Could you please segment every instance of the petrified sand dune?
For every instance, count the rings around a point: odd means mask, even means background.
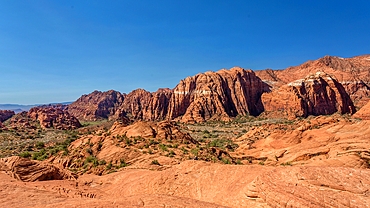
[[[213,164],[196,161],[187,161],[163,171],[156,171],[133,169],[123,171],[103,176],[84,175],[78,179],[77,183],[72,184],[68,182],[63,183],[39,182],[31,184],[22,184],[6,179],[6,176],[0,173],[1,185],[7,189],[0,189],[1,201],[3,205],[21,205],[25,207],[80,207],[91,205],[98,207],[115,207],[119,206],[132,207],[156,207],[160,206],[183,207],[283,207],[321,207],[325,206],[342,207],[366,207],[370,200],[368,195],[370,170],[338,167],[333,168],[321,167],[280,167],[276,168],[253,165],[249,166],[242,166]],[[19,203],[19,198],[13,196],[20,196],[24,199]],[[33,194],[24,194],[25,191],[32,192]]]
[[[77,177],[70,172],[54,165],[43,162],[40,162],[23,158],[16,156],[12,157],[0,159],[0,171],[4,171],[12,177],[19,180],[27,182],[39,181],[50,180],[55,180],[74,179]]]
[[[358,118],[366,120],[370,120],[370,102],[369,102],[364,106],[357,112],[353,115],[354,118]]]

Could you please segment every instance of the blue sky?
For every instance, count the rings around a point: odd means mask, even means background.
[[[350,57],[369,53],[370,39],[370,1],[298,0],[242,0],[238,1],[196,0],[179,1],[167,0],[148,1],[132,0],[117,0],[105,1],[83,0],[78,1],[26,0],[12,1],[0,0],[0,103],[28,104],[72,101],[95,90],[105,91],[111,89],[127,93],[138,87],[153,91],[163,87],[173,88],[183,78],[210,70],[214,71],[235,66],[257,70],[267,68],[280,69],[295,65],[327,55]]]

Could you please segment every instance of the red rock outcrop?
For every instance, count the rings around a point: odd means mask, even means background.
[[[186,122],[203,122],[207,120],[227,120],[237,115],[259,115],[263,110],[263,106],[260,97],[262,93],[268,91],[268,85],[264,83],[257,77],[253,71],[244,69],[237,67],[227,70],[224,69],[217,72],[208,72],[199,74],[192,77],[188,77],[180,82],[175,88],[172,95],[168,111],[168,118],[173,119],[178,117],[182,117],[181,121]]]
[[[332,56],[326,56],[317,60],[312,61],[308,61],[298,66],[290,67],[284,70],[268,70],[256,71],[257,76],[260,76],[264,81],[272,86],[280,86],[305,77],[310,74],[322,71],[336,77],[337,79],[343,86],[352,99],[356,104],[356,106],[361,107],[367,103],[370,99],[370,55],[363,55],[350,58],[344,58]]]
[[[114,115],[118,107],[122,104],[124,99],[124,95],[119,92],[112,90],[105,92],[95,91],[87,95],[84,95],[68,106],[68,112],[80,120],[84,120],[91,121],[91,120],[108,119],[110,116]]]
[[[14,115],[15,115],[15,112],[10,110],[0,110],[0,122],[3,122],[10,118]]]
[[[364,106],[357,112],[353,115],[354,118],[358,118],[366,120],[370,120],[370,102],[369,102]]]
[[[42,128],[52,128],[64,130],[69,130],[78,128],[82,126],[76,117],[73,116],[69,114],[67,110],[65,110],[62,108],[54,106],[45,106],[43,107],[37,107],[31,108],[27,114],[31,119],[39,121]]]
[[[138,89],[133,91],[126,96],[124,102],[119,108],[116,114],[116,118],[122,118],[126,117],[135,120],[144,120],[149,121],[160,120],[164,120],[166,116],[170,98],[172,94],[172,90],[167,88],[163,89],[159,89],[158,91],[151,93],[147,91],[142,89]]]
[[[43,162],[36,161],[23,158],[16,156],[12,156],[14,157],[4,158],[0,159],[0,171],[5,171],[12,177],[19,180],[27,182],[39,181],[50,180],[55,180],[74,179],[77,177],[70,172],[54,165]]]
[[[275,112],[277,111],[288,116],[297,117],[306,117],[309,115],[326,115],[338,112],[342,114],[347,113],[353,114],[356,111],[352,101],[342,85],[333,77],[323,72],[318,72],[308,76],[304,79],[297,80],[287,84],[272,92],[263,94],[262,97],[263,104],[266,112]]]

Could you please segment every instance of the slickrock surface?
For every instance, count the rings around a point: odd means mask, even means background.
[[[269,93],[263,93],[262,98],[263,104],[266,112],[272,112],[276,113],[278,112],[289,117],[306,117],[309,115],[326,115],[338,112],[342,114],[347,113],[353,114],[355,112],[355,108],[349,96],[342,85],[335,79],[331,76],[323,72],[317,72],[308,76],[304,79],[297,80],[280,87],[280,88]]]
[[[5,171],[9,175],[14,178],[21,181],[28,182],[38,181],[51,180],[56,180],[73,179],[77,178],[72,173],[64,169],[51,164],[46,163],[19,157],[14,155],[13,157],[3,158],[0,159],[0,171]]]
[[[364,106],[357,112],[353,115],[354,118],[358,118],[366,120],[370,120],[370,102],[369,102]]]
[[[111,116],[114,115],[118,107],[122,104],[124,99],[124,95],[119,92],[112,90],[105,92],[95,91],[87,95],[84,95],[68,106],[68,112],[72,115],[81,120],[93,121],[101,119],[107,119]]]
[[[253,71],[244,69],[237,67],[227,70],[221,70],[217,72],[208,72],[199,74],[192,77],[188,77],[180,82],[175,88],[170,101],[168,117],[170,119],[181,117],[181,121],[186,122],[203,122],[206,120],[229,120],[237,115],[258,115],[263,112],[263,108],[260,96],[269,90],[267,85],[258,78]]]
[[[69,114],[67,110],[63,109],[62,107],[54,106],[46,106],[44,107],[35,107],[30,109],[27,114],[31,119],[39,121],[42,128],[53,128],[63,130],[69,130],[78,128],[82,126],[76,117],[73,116]]]
[[[275,125],[267,125],[256,128],[250,131],[236,140],[240,147],[230,155],[236,158],[245,158],[258,159],[267,165],[302,165],[309,166],[367,168],[369,167],[370,155],[370,145],[368,141],[370,133],[370,125],[369,121],[360,121],[350,122],[342,119],[321,116],[307,122],[303,121],[298,127],[291,130],[286,130],[287,126]]]
[[[15,116],[15,112],[10,110],[0,110],[0,122],[3,122],[7,120],[13,116],[14,114]]]
[[[21,183],[12,180],[6,175],[0,172],[0,203],[5,206],[20,207],[82,207],[86,206],[105,207],[158,207],[162,206],[179,207],[305,207],[322,207],[326,206],[339,207],[366,207],[369,203],[368,191],[370,182],[369,177],[370,171],[363,169],[336,167],[280,167],[274,168],[255,165],[247,166],[224,165],[193,161],[187,161],[163,171],[154,171],[138,169],[126,170],[103,176],[85,175],[78,178],[76,182],[67,181],[62,183],[57,181],[51,181],[28,183]]]

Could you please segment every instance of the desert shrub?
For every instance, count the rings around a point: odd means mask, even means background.
[[[231,164],[230,160],[226,158],[222,158],[221,161],[225,164]]]
[[[234,143],[232,143],[234,142],[228,139],[215,139],[213,140],[209,143],[206,145],[209,147],[217,147],[222,149],[226,149],[226,148],[232,151],[234,151],[237,147],[238,149],[238,145]]]
[[[109,162],[107,166],[106,165],[106,170],[110,170],[112,167],[112,162]]]
[[[84,164],[92,163],[94,167],[100,164],[99,163],[99,162],[97,158],[93,156],[89,155],[91,156],[89,156],[85,159]]]
[[[166,145],[162,144],[159,144],[159,148],[163,151],[168,151],[168,147],[167,149]]]
[[[98,145],[97,150],[100,151],[103,145],[101,141],[99,141]]]
[[[26,152],[22,152],[18,155],[21,157],[26,158],[30,158],[31,156],[31,155],[27,150]]]
[[[41,149],[45,147],[45,146],[44,142],[40,141],[36,143],[35,146],[37,149]]]
[[[89,149],[86,149],[86,152],[91,155],[93,154],[93,152],[91,148],[87,148]]]
[[[128,165],[122,157],[120,160],[120,163],[119,168],[120,168],[128,166]]]
[[[157,161],[159,160],[153,160],[151,163],[151,164],[155,165],[159,165],[161,164]]]
[[[198,148],[193,148],[192,150],[191,148],[191,152],[194,156],[198,156],[199,150]]]
[[[168,154],[169,157],[174,157],[174,155],[176,155],[174,151],[172,149]]]

